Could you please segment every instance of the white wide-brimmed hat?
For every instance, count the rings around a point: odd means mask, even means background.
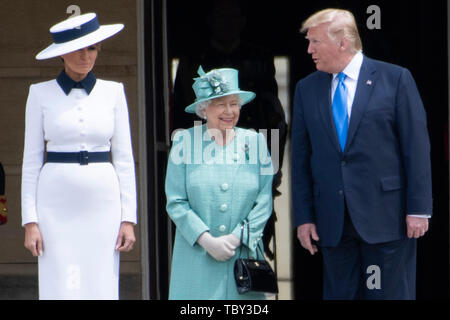
[[[100,25],[96,13],[87,13],[85,14],[69,18],[57,24],[50,28],[50,32],[53,38],[54,43],[49,46],[36,55],[36,60],[42,60],[60,56],[89,46],[100,42],[110,37],[119,32],[124,28],[123,24]]]

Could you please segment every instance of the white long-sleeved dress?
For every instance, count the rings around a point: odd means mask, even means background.
[[[127,105],[123,85],[120,83],[98,79],[89,95],[82,89],[73,89],[67,96],[55,80],[31,85],[27,102],[24,154],[22,172],[22,224],[37,222],[43,238],[43,254],[38,260],[39,270],[39,299],[118,299],[119,264],[120,260],[119,254],[115,249],[119,229],[122,221],[136,222],[136,194],[135,173]],[[76,163],[44,163],[45,150],[56,152],[76,152],[85,150],[89,152],[111,151],[112,164],[106,162],[83,165]]]

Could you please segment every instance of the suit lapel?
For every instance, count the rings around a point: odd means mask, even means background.
[[[340,152],[339,142],[336,131],[332,113],[331,96],[331,86],[332,76],[331,74],[323,73],[323,77],[321,77],[320,82],[317,88],[319,88],[318,99],[319,108],[323,122],[329,137],[332,143],[336,148],[337,151]]]
[[[352,107],[351,115],[349,125],[348,133],[345,150],[347,150],[351,143],[353,139],[363,115],[368,105],[369,100],[376,84],[377,76],[376,70],[371,60],[364,56],[363,61],[359,75],[354,99]]]

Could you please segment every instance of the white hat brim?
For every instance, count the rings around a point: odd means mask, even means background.
[[[100,42],[114,35],[119,32],[124,28],[124,24],[114,24],[110,25],[104,25],[99,27],[99,29],[84,36],[68,42],[58,44],[54,43],[49,46],[37,54],[36,57],[37,60],[42,60],[56,57],[78,50]]]

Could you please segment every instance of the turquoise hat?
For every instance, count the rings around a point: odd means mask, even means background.
[[[196,97],[195,102],[185,108],[185,112],[191,113],[195,113],[196,105],[199,103],[216,98],[235,94],[240,96],[243,105],[249,102],[255,98],[256,94],[252,92],[240,90],[238,84],[238,70],[230,68],[213,69],[207,73],[205,73],[201,65],[197,71],[200,77],[194,78],[195,81],[192,87],[193,87]]]

